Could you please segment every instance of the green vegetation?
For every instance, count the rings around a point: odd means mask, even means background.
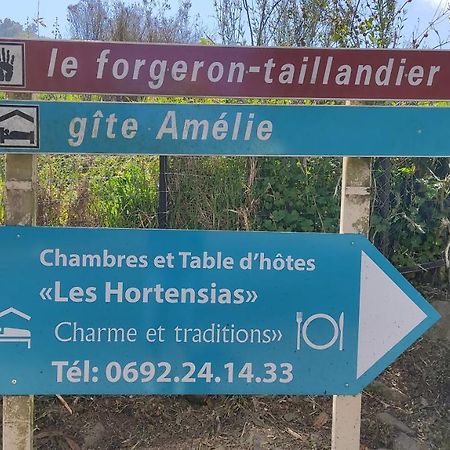
[[[327,232],[338,232],[339,219],[341,158],[250,158],[228,157],[170,157],[169,162],[169,227],[183,229],[210,229]],[[41,155],[38,159],[38,225],[63,226],[150,227],[157,227],[158,189],[158,158],[149,156],[83,156]],[[374,175],[371,226],[371,239],[399,267],[440,259],[449,240],[450,232],[450,171],[447,158],[433,159],[391,158],[389,186],[382,186],[384,178],[379,165],[375,164]],[[4,223],[4,157],[0,165],[0,223]],[[385,199],[388,203],[381,204],[380,199]]]
[[[91,207],[101,226],[116,227],[139,227],[148,228],[157,226],[157,215],[158,193],[157,185],[158,173],[158,160],[154,157],[136,157],[132,158],[110,158],[107,166],[103,164],[103,171],[94,178],[91,185],[92,191]]]
[[[247,162],[246,158],[218,157],[174,157],[170,159],[169,180],[169,224],[170,228],[193,229],[214,229],[235,230],[245,228],[245,221],[246,167]]]
[[[260,172],[255,188],[259,202],[258,212],[255,220],[258,229],[273,231],[335,232],[339,229],[339,217],[341,160],[334,158],[288,158],[278,159],[264,158],[260,164]]]
[[[147,227],[157,226],[156,216],[158,200],[157,184],[158,176],[158,163],[155,157],[86,156],[55,156],[39,156],[38,169],[39,186],[38,195],[38,223],[42,225],[63,226]]]
[[[419,263],[443,258],[444,251],[450,240],[450,158],[391,158],[391,172],[388,186],[376,183],[385,179],[379,168],[375,168],[374,175],[375,185],[373,203],[375,208],[371,218],[371,238],[397,266],[409,266],[415,263]],[[380,197],[378,193],[385,191],[385,204],[380,204]],[[382,240],[388,241],[383,246]]]

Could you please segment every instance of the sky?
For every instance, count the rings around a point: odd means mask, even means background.
[[[68,28],[66,20],[67,5],[77,3],[77,0],[11,0],[13,1],[2,0],[2,6],[0,10],[0,19],[9,18],[24,24],[28,17],[36,17],[39,2],[40,15],[46,24],[48,28],[41,28],[41,35],[51,37],[52,26],[57,18],[60,25],[60,30],[64,38],[69,38]],[[444,8],[448,5],[450,0],[412,0],[408,6],[408,13],[409,21],[405,28],[405,35],[410,36],[413,31],[422,31],[431,20],[437,8]],[[213,18],[214,10],[214,0],[192,0],[192,10],[194,14],[199,14],[201,22],[212,32],[214,23]],[[450,33],[450,21],[447,15],[446,20],[441,23],[438,28],[442,38],[447,38]],[[429,43],[431,47],[437,43],[437,36],[431,35]],[[172,5],[178,5],[178,0],[171,0]],[[124,0],[129,4],[137,0]],[[402,4],[404,0],[400,0]]]

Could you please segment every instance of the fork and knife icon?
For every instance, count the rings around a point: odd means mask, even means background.
[[[302,341],[309,347],[318,350],[326,350],[335,344],[339,339],[339,351],[344,351],[344,337],[343,333],[344,329],[344,312],[342,312],[337,320],[328,314],[321,313],[313,314],[304,320],[303,312],[296,312],[297,333],[296,346],[297,351],[301,350]],[[333,331],[333,336],[329,341],[322,343],[313,342],[308,333],[308,329],[311,324],[318,320],[327,321],[330,325]]]

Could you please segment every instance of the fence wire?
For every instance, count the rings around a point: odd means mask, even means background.
[[[429,272],[435,276],[437,267],[449,282],[448,252],[450,247],[450,158],[375,158],[373,164],[373,193],[371,227],[371,238],[377,247],[398,266],[403,267],[405,272]]]

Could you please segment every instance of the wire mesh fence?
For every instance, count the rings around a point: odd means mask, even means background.
[[[373,194],[371,228],[371,238],[380,250],[400,267],[407,267],[424,263],[435,263],[442,266],[444,261],[450,239],[449,219],[450,215],[450,173],[449,158],[378,158],[374,160],[373,181]]]

